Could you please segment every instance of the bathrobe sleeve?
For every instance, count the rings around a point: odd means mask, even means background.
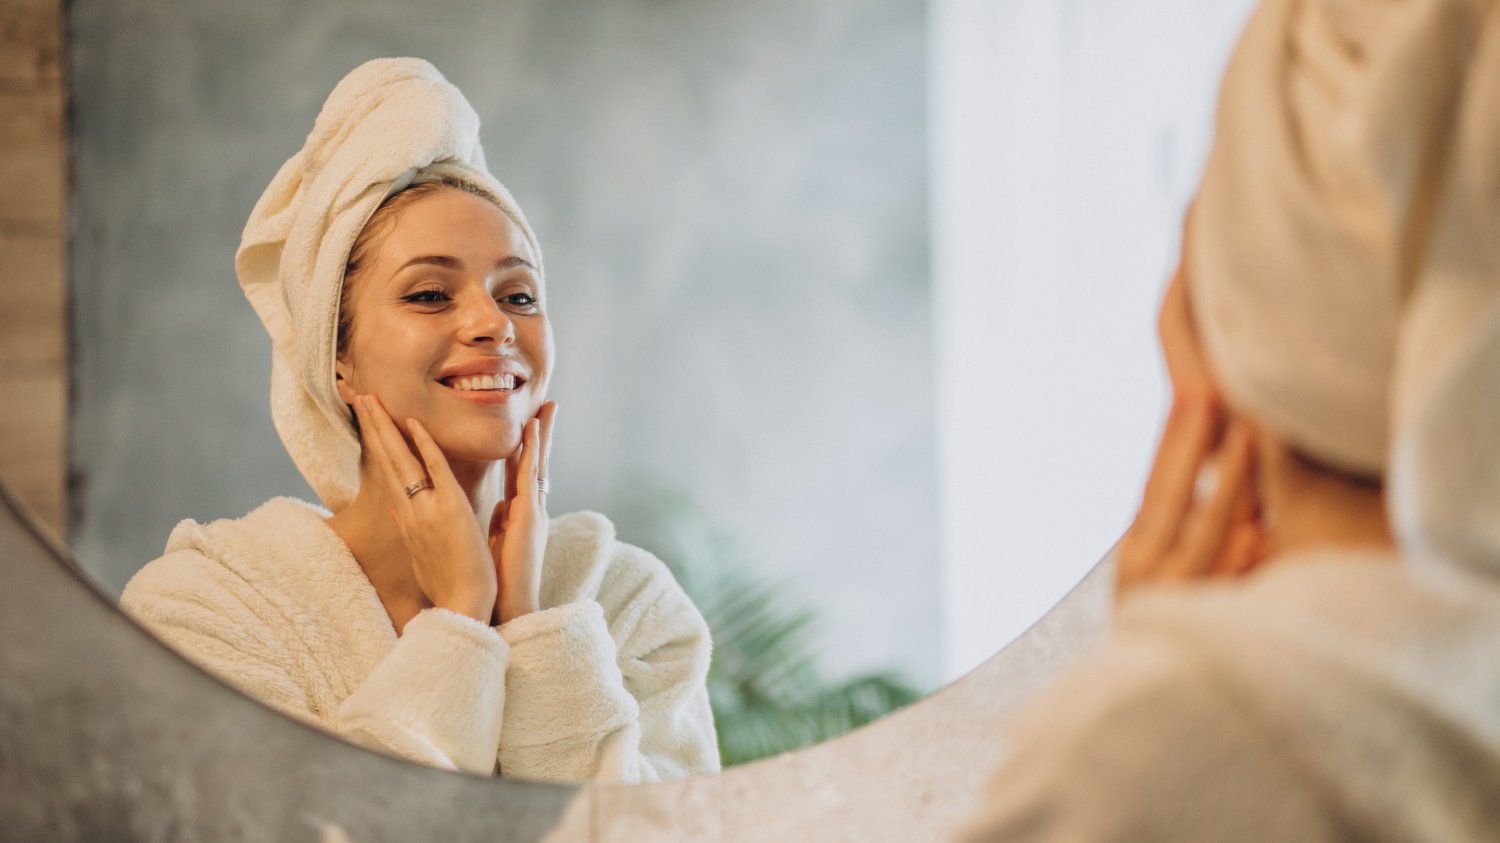
[[[428,608],[407,622],[395,647],[339,707],[336,731],[350,740],[426,764],[488,776],[494,774],[496,753],[502,723],[509,649],[493,628],[472,618],[440,608]]]
[[[647,580],[607,585],[599,599],[568,603],[519,617],[499,627],[511,650],[505,713],[499,751],[501,775],[564,782],[591,779],[627,782],[647,782],[714,771],[720,766],[706,683],[711,647],[707,625],[689,599],[658,560],[638,548],[616,543],[614,552],[628,556],[626,567],[654,572]],[[623,599],[616,591],[629,590]]]
[[[958,839],[965,843],[1122,843],[1134,841],[1344,840],[1346,830],[1333,826],[1318,793],[1278,748],[1285,738],[1269,733],[1208,670],[1189,664],[1154,641],[1115,642],[1068,673],[1017,717],[1008,732],[1013,744],[1006,761],[984,791],[979,811]]]
[[[410,621],[393,650],[345,698],[298,633],[299,625],[243,579],[194,550],[176,550],[151,563],[133,578],[122,596],[120,607],[178,652],[249,695],[298,720],[331,731],[356,743],[428,765],[486,775],[493,774],[503,711],[508,648],[492,627],[443,609],[426,609]]]

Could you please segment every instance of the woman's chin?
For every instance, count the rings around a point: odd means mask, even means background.
[[[443,446],[442,450],[450,462],[495,462],[507,459],[515,454],[517,447],[513,446],[508,448],[491,443],[483,445],[474,443],[465,443],[456,447]]]
[[[494,431],[486,431],[479,433],[458,435],[454,432],[447,435],[438,434],[434,436],[441,450],[450,462],[493,462],[507,459],[517,451],[521,438],[517,432],[507,436]]]
[[[490,462],[504,460],[514,455],[520,447],[523,426],[509,423],[463,424],[451,424],[452,420],[445,419],[449,424],[433,424],[429,429],[440,448],[450,461],[477,462]]]

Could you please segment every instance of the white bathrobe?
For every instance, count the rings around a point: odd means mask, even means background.
[[[436,767],[551,781],[609,780],[637,782],[715,771],[720,764],[705,682],[711,647],[707,625],[661,561],[639,548],[618,542],[607,518],[584,511],[553,518],[543,567],[542,609],[495,628],[445,609],[429,608],[410,620],[399,639],[376,592],[349,550],[314,507],[291,498],[275,498],[241,519],[201,524],[185,520],[172,533],[164,555],[143,568],[125,587],[121,607],[171,646],[259,701],[363,745]]]
[[[1328,551],[1289,555],[1245,582],[1148,589],[1123,602],[1110,640],[1022,712],[1008,728],[1009,758],[986,792],[983,811],[962,839],[971,843],[998,841],[1443,841],[1500,840],[1500,672],[1493,669],[1494,642],[1500,641],[1500,598],[1482,591],[1443,593],[1416,580],[1393,552]]]

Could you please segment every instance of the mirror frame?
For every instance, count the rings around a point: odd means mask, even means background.
[[[710,775],[643,785],[589,784],[570,786],[487,778],[423,767],[362,748],[281,715],[194,666],[125,616],[82,574],[56,539],[0,480],[0,677],[0,825],[20,840],[189,839],[360,841],[433,839],[560,843],[617,841],[827,839],[834,828],[841,840],[944,840],[965,821],[1002,752],[1003,720],[1073,656],[1099,638],[1107,625],[1113,569],[1113,550],[1039,622],[968,675],[886,718],[821,744]]]

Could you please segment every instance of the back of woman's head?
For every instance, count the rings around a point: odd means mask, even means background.
[[[1493,4],[1477,0],[1403,0],[1369,4],[1342,0],[1270,0],[1258,6],[1226,71],[1219,107],[1217,134],[1194,210],[1186,251],[1194,317],[1208,357],[1230,404],[1312,459],[1354,474],[1386,477],[1399,539],[1408,555],[1500,582],[1500,477],[1500,363],[1500,241],[1494,229],[1500,222],[1500,24]]]

